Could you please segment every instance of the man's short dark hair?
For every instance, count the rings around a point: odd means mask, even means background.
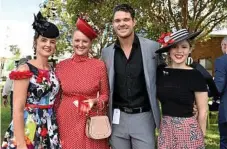
[[[130,5],[126,4],[120,4],[118,5],[114,8],[113,13],[114,15],[117,11],[121,11],[125,12],[130,13],[132,18],[134,19],[135,17],[135,11]]]

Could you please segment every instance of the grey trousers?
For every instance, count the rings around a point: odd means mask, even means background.
[[[146,112],[135,114],[128,114],[121,111],[120,114],[120,123],[118,124],[112,124],[112,134],[110,140],[110,142],[112,149],[155,149],[155,125],[152,113],[150,112]]]

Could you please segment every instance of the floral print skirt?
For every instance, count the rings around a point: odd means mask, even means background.
[[[60,149],[61,147],[59,137],[58,129],[56,121],[56,117],[52,108],[46,109],[38,109],[40,108],[30,109],[31,108],[24,110],[25,136],[25,141],[28,149]],[[12,121],[6,132],[3,141],[2,145],[2,149],[16,149],[17,147],[15,142],[16,142],[14,134],[13,122]]]
[[[178,117],[164,116],[163,117],[161,121],[160,132],[158,138],[158,149],[205,149],[204,138],[202,131],[198,123],[198,122],[194,116],[186,118],[182,117]]]

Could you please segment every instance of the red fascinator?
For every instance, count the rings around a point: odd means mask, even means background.
[[[91,39],[91,40],[96,38],[98,34],[93,28],[92,26],[88,24],[88,22],[84,19],[83,19],[80,17],[79,17],[76,23],[76,26],[78,30],[79,30],[89,38]]]

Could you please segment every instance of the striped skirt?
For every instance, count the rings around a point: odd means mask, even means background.
[[[205,149],[204,138],[202,131],[195,117],[191,117],[185,118],[179,117],[163,116],[161,123],[160,130],[158,138],[158,149]]]

